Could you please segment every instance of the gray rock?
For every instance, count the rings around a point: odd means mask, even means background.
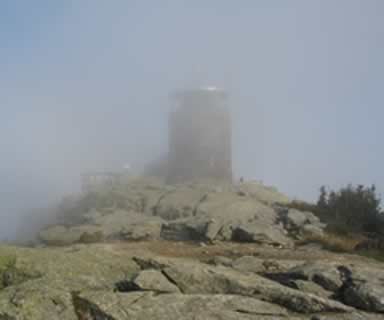
[[[255,221],[271,225],[273,225],[277,218],[277,213],[270,207],[255,199],[239,196],[235,193],[227,192],[208,194],[204,200],[200,203],[196,209],[196,216],[208,217],[210,219],[214,219],[216,223],[223,225],[227,224],[229,222],[234,226],[242,224],[246,224]]]
[[[246,319],[272,320],[287,319],[287,311],[283,308],[254,298],[229,295],[204,295],[192,294],[188,295],[174,294],[169,294],[155,295],[151,293],[135,293],[121,294],[108,292],[92,291],[90,292],[84,292],[78,295],[74,298],[78,314],[82,314],[84,319],[106,319],[121,320],[125,319],[140,320],[154,319],[163,320],[229,320]]]
[[[265,260],[252,256],[243,256],[233,261],[231,265],[234,269],[239,271],[241,272],[245,272],[262,273],[266,271],[265,263],[264,265]]]
[[[61,226],[57,226],[49,227],[43,230],[39,234],[39,239],[44,243],[48,245],[57,246],[63,246],[68,245],[79,242],[89,243],[94,242],[101,242],[104,238],[103,228],[99,226],[91,225],[81,225],[79,226],[69,227]]]
[[[326,290],[321,286],[315,283],[310,281],[300,280],[296,280],[292,282],[294,288],[303,292],[314,294],[320,297],[326,298],[330,298],[332,297],[334,293],[330,291]]]
[[[308,218],[308,213],[294,209],[289,209],[287,214],[286,215],[285,220],[286,218],[286,224],[291,228],[299,228],[310,222]]]
[[[233,230],[232,240],[240,242],[251,242],[267,244],[278,246],[293,247],[293,243],[291,239],[286,236],[280,228],[276,225],[267,225],[263,223],[251,223],[253,224],[243,225],[238,226]]]
[[[371,312],[377,312],[384,313],[384,286],[371,283],[359,283],[357,284],[353,284],[346,288],[343,293],[344,302],[349,305]]]
[[[132,211],[120,210],[116,210],[106,214],[100,214],[100,212],[93,212],[93,214],[88,216],[88,223],[99,226],[103,231],[105,235],[109,238],[119,237],[121,231],[129,229],[133,225],[141,226],[147,223],[161,223],[163,220],[159,218],[155,217],[148,216],[138,212]]]
[[[181,187],[177,189],[164,195],[160,200],[156,206],[154,210],[154,214],[166,220],[176,220],[176,219],[192,217],[195,213],[196,208],[199,203],[203,200],[206,194],[206,190],[202,189],[187,187]]]
[[[5,289],[0,290],[0,320],[40,320],[44,319],[55,320],[78,320],[72,304],[71,292],[85,290],[113,290],[115,283],[125,275],[129,277],[138,272],[138,266],[124,253],[118,255],[95,245],[77,245],[76,247],[58,248],[44,248],[36,249],[0,246],[0,275],[13,269],[12,280]]]
[[[167,186],[158,181],[154,182],[149,179],[130,179],[129,183],[121,186],[117,189],[104,192],[100,190],[97,194],[78,200],[79,217],[74,219],[85,228],[99,228],[102,233],[104,239],[118,239],[131,240],[154,239],[162,238],[168,240],[192,240],[208,242],[233,240],[240,241],[263,243],[273,245],[291,247],[292,243],[286,229],[299,228],[308,233],[319,235],[322,231],[322,227],[318,219],[311,213],[285,209],[275,210],[276,203],[284,203],[288,200],[276,190],[258,183],[243,183],[237,186],[211,184],[202,182],[173,186]],[[71,244],[78,241],[79,236],[76,229],[70,229],[60,226],[42,231],[40,237],[46,243]],[[83,207],[95,206],[87,212],[81,212]],[[97,237],[85,237],[91,241]],[[220,192],[214,192],[220,186]],[[108,203],[109,207],[104,208]]]
[[[199,222],[199,220],[194,218],[188,218],[184,219],[179,219],[168,223],[163,225],[161,231],[161,238],[166,240],[183,241],[193,240],[198,241],[203,241],[207,240],[205,236],[206,225],[207,223],[207,219],[202,220],[201,218]]]
[[[161,231],[162,225],[164,221],[157,217],[150,217],[136,212],[121,210],[115,210],[106,214],[99,211],[93,210],[86,215],[87,224],[72,227],[58,226],[54,226],[41,231],[39,234],[39,239],[48,245],[68,245],[79,242],[89,243],[94,242],[100,242],[106,239],[144,240],[153,239],[159,239]]]
[[[325,297],[336,296],[346,304],[366,311],[384,313],[384,272],[382,269],[366,268],[359,266],[353,267],[328,263],[314,262],[299,266],[282,273],[268,274],[268,277],[283,284],[300,290],[304,292],[316,293],[317,295]]]
[[[142,290],[159,292],[166,293],[166,292],[171,293],[178,293],[181,291],[174,284],[170,283],[166,277],[158,270],[143,270],[132,280],[135,285]]]
[[[222,228],[223,227],[222,223],[221,223],[214,219],[210,219],[207,223],[205,228],[204,235],[204,236],[207,240],[212,241],[215,239]]]
[[[166,207],[171,211],[166,211],[161,204],[165,199],[160,202],[159,207],[160,212],[164,212],[160,214],[170,220],[170,214],[173,218],[181,216],[190,216],[186,218],[174,220],[168,224],[163,233],[166,239],[174,239],[181,240],[188,239],[203,241],[226,240],[231,240],[233,236],[233,231],[237,226],[250,224],[257,225],[265,225],[272,226],[277,216],[274,210],[253,199],[242,197],[230,192],[212,193],[207,193],[202,196],[197,203],[193,212],[193,215],[180,213],[184,211],[180,207],[179,202],[183,199],[182,203],[185,205],[185,199],[188,195],[195,201],[204,192],[196,193],[197,191],[192,189],[192,191],[185,191],[181,192],[180,198],[176,203],[176,208],[170,209],[171,201],[176,201],[171,197],[176,197],[177,193],[168,195]],[[174,215],[175,209],[178,213]]]
[[[301,230],[302,234],[306,237],[313,238],[320,238],[324,236],[324,229],[316,225],[308,224],[306,225],[304,225]]]
[[[161,270],[171,282],[176,284],[183,293],[190,294],[232,294],[244,296],[262,297],[263,300],[278,304],[294,311],[303,313],[320,312],[328,311],[329,312],[350,312],[352,309],[338,302],[326,299],[310,294],[306,294],[299,291],[284,286],[280,284],[262,277],[255,274],[244,274],[234,270],[221,266],[215,267],[186,261],[173,263]]]
[[[147,221],[139,222],[123,227],[119,234],[121,239],[127,240],[131,240],[135,241],[140,240],[153,240],[160,239],[163,222],[159,221],[154,220],[154,221],[149,220]]]
[[[239,258],[232,262],[232,267],[237,270],[243,272],[252,272],[262,274],[266,272],[282,272],[304,264],[304,261],[292,260],[282,260],[270,259],[268,260],[252,256],[244,256]]]
[[[343,266],[340,270],[343,274],[345,283],[342,289],[342,298],[345,303],[363,310],[374,312],[379,312],[384,313],[384,271],[381,269],[362,267],[347,267]]]
[[[336,314],[320,315],[316,315],[312,316],[310,320],[381,320],[383,319],[382,315],[363,312],[358,312],[356,311],[351,313],[345,314]]]
[[[286,272],[285,274],[288,278],[301,280],[312,281],[316,283],[325,289],[331,291],[335,292],[340,289],[343,284],[342,276],[339,270],[337,265],[314,262],[315,263],[308,263],[304,265],[296,267]]]
[[[279,226],[271,224],[262,220],[258,220],[253,216],[249,222],[244,221],[244,223],[237,217],[232,217],[218,216],[211,218],[201,215],[190,218],[175,220],[163,226],[161,237],[168,240],[191,240],[212,242],[215,240],[232,240],[240,242],[251,242],[288,247],[293,247],[293,241],[284,234],[284,230]]]
[[[291,269],[285,272],[279,273],[271,273],[266,276],[287,286],[298,289],[304,292],[314,293],[320,296],[325,297],[335,296],[346,304],[366,311],[373,312],[384,313],[384,270],[370,267],[366,268],[359,266],[354,267],[329,263],[312,262]]]
[[[207,261],[208,264],[211,264],[216,266],[221,265],[229,267],[233,266],[232,265],[232,259],[228,258],[229,257],[219,256],[215,256]]]
[[[279,216],[278,220],[282,223],[284,227],[291,235],[296,236],[300,235],[313,236],[323,236],[323,230],[326,225],[320,222],[320,219],[312,213],[307,211],[302,211],[294,209],[285,208],[280,206],[275,206]]]

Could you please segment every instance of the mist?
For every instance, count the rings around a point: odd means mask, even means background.
[[[0,239],[14,237],[23,221],[31,220],[30,209],[52,207],[63,195],[78,192],[80,188],[80,173],[92,170],[119,169],[128,162],[134,170],[140,171],[146,164],[167,152],[167,114],[170,108],[168,94],[176,89],[214,85],[228,91],[233,123],[233,170],[236,177],[261,180],[294,198],[314,200],[321,185],[336,187],[349,183],[376,184],[381,194],[384,190],[382,127],[384,93],[381,86],[384,80],[384,21],[384,2],[377,0],[359,0],[221,1],[70,1],[54,2],[39,0],[34,2],[6,1],[0,4],[0,144],[2,148],[0,172]]]

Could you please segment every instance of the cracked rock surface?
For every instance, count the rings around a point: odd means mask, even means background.
[[[0,320],[36,320],[45,319],[60,320],[187,319],[300,319],[314,320],[339,319],[383,319],[383,272],[380,264],[368,260],[360,261],[347,256],[338,261],[320,259],[311,261],[304,260],[305,254],[296,254],[295,259],[284,259],[282,249],[269,249],[281,253],[282,259],[259,256],[225,255],[226,243],[221,248],[223,256],[215,256],[208,259],[187,256],[177,257],[148,250],[160,244],[148,243],[146,247],[139,243],[128,246],[118,243],[104,244],[89,244],[52,248],[25,248],[6,246],[0,246],[0,275],[3,280],[0,292]],[[165,242],[164,247],[181,246],[180,251],[207,249]]]
[[[239,185],[213,185],[198,183],[170,186],[148,180],[138,179],[121,188],[83,196],[70,203],[56,224],[41,231],[39,247],[31,248],[0,246],[0,320],[180,320],[290,319],[321,320],[369,320],[384,319],[384,273],[382,264],[360,256],[337,254],[326,251],[317,246],[294,247],[295,241],[305,234],[322,236],[324,225],[311,213],[286,208],[287,198],[276,190],[258,183],[243,183]]]
[[[221,185],[205,183],[189,183],[173,186],[138,178],[119,188],[86,194],[68,204],[71,210],[63,210],[59,216],[57,223],[40,231],[39,236],[40,241],[48,245],[69,245],[75,243],[92,243],[115,239],[135,241],[161,239],[178,241],[187,240],[210,242],[217,241],[232,241],[258,243],[286,247],[293,247],[292,237],[299,237],[306,232],[321,234],[324,226],[312,213],[288,209],[283,206],[290,200],[275,189],[256,182],[243,183],[238,185],[225,184]]]

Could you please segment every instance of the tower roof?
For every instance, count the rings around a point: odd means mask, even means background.
[[[228,95],[226,91],[220,88],[219,88],[212,86],[208,86],[206,87],[197,88],[193,89],[189,89],[177,90],[170,94],[170,98],[173,100],[183,100],[191,98],[199,97],[216,97],[222,99],[226,99]]]

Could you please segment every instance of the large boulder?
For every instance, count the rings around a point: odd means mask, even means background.
[[[239,224],[256,220],[271,224],[274,224],[277,218],[277,213],[270,207],[256,200],[249,197],[231,192],[222,192],[218,193],[209,193],[197,208],[196,215],[201,216],[206,216],[219,220],[229,221]]]
[[[260,223],[255,222],[255,223],[245,225],[241,225],[234,228],[232,235],[232,240],[240,242],[252,242],[271,245],[276,246],[293,247],[293,241],[285,235],[283,230],[277,225],[271,225]]]
[[[276,211],[262,203],[254,199],[231,192],[223,191],[224,192],[208,193],[202,198],[195,207],[193,214],[186,218],[173,220],[163,227],[162,234],[162,238],[173,240],[188,240],[211,241],[216,240],[248,242],[252,242],[291,247],[293,242],[286,236],[285,231],[280,225],[276,224],[278,217]]]
[[[187,187],[180,187],[164,195],[159,201],[156,206],[154,210],[154,214],[166,220],[173,220],[195,216],[196,209],[199,204],[205,197],[207,193],[206,190],[197,188]]]
[[[283,245],[288,242],[283,234],[283,230],[276,225],[277,215],[273,209],[256,200],[249,197],[228,192],[216,193],[208,194],[205,199],[201,202],[197,208],[196,213],[197,218],[201,221],[205,223],[204,234],[205,238],[212,240],[234,240],[235,238],[241,241],[245,240],[246,235],[242,236],[238,235],[243,231],[249,235],[248,240],[252,242],[259,242],[270,243],[276,241]],[[261,226],[271,228],[266,232],[270,235],[265,237],[260,234]]]
[[[334,265],[327,263],[311,262],[313,263],[307,263],[303,265],[288,270],[285,274],[288,278],[301,280],[312,281],[316,283],[325,289],[330,291],[337,292],[343,283],[342,275],[339,270],[338,265]]]
[[[181,241],[204,241],[208,239],[205,236],[206,227],[209,222],[208,218],[204,219],[192,218],[187,218],[183,219],[172,221],[162,225],[161,238],[166,240]]]
[[[39,239],[44,243],[48,245],[55,246],[63,246],[68,245],[79,242],[86,243],[99,242],[103,241],[105,237],[103,228],[99,226],[93,225],[81,225],[79,226],[70,227],[62,226],[55,226],[49,227],[40,231],[39,235]]]
[[[130,224],[126,226],[122,227],[122,228],[119,234],[119,238],[126,240],[131,240],[135,241],[144,240],[155,240],[160,239],[161,235],[161,231],[163,226],[163,222],[159,220],[153,220],[149,219],[144,221]]]
[[[302,227],[300,231],[301,231],[301,236],[305,238],[306,239],[320,239],[325,236],[324,227],[326,226],[322,226],[310,224],[307,224],[303,226]]]
[[[343,300],[346,304],[371,312],[377,312],[384,313],[384,272],[382,268],[377,268],[357,266],[341,266],[339,269],[343,276],[344,280],[344,284],[340,291]]]
[[[365,283],[354,283],[347,287],[343,292],[344,302],[352,306],[371,312],[377,312],[384,313],[384,288],[383,284],[379,285],[372,282],[367,282]]]
[[[215,217],[211,218],[202,215],[193,218],[181,219],[173,221],[163,225],[162,234],[162,238],[169,240],[179,240],[177,241],[187,240],[204,241],[211,242],[215,240],[221,240],[241,242],[251,242],[282,247],[293,247],[293,241],[285,235],[284,231],[280,226],[267,224],[261,221],[253,220],[247,223],[235,218],[229,219]]]
[[[302,211],[295,209],[291,209],[279,206],[274,206],[278,214],[278,219],[279,223],[283,225],[290,235],[297,237],[303,236],[303,235],[311,237],[322,237],[324,234],[324,229],[326,225],[320,221],[318,217],[312,213],[307,211]]]

